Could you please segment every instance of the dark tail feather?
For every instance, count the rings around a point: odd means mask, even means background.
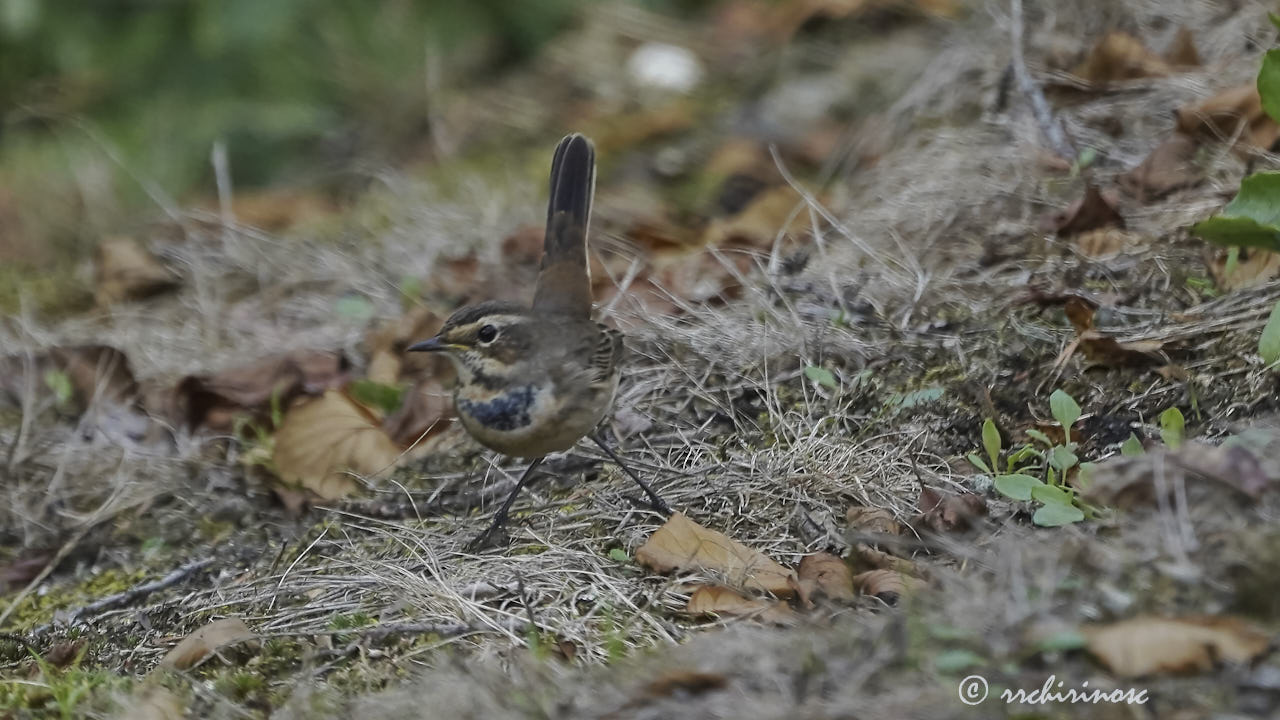
[[[591,297],[586,255],[586,242],[595,182],[595,153],[591,141],[580,134],[573,134],[563,138],[553,156],[550,179],[550,196],[543,255],[533,305],[535,309],[554,313],[590,317]]]

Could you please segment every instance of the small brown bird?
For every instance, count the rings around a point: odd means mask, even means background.
[[[561,140],[552,159],[550,196],[543,253],[532,305],[491,301],[463,308],[452,314],[435,337],[408,347],[409,351],[444,351],[457,368],[458,382],[454,395],[456,411],[467,432],[483,445],[506,455],[533,459],[487,529],[471,546],[489,546],[504,526],[512,504],[546,454],[570,449],[588,435],[643,489],[655,510],[670,514],[668,505],[607,446],[596,430],[612,406],[618,383],[623,341],[621,333],[594,321],[586,251],[586,242],[595,182],[595,156],[592,142],[578,133]]]

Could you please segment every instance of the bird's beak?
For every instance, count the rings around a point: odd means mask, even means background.
[[[408,347],[405,351],[412,352],[432,352],[443,351],[449,349],[453,346],[443,341],[438,335],[429,339],[419,342]]]

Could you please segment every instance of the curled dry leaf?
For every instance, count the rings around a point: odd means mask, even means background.
[[[1087,231],[1075,236],[1074,241],[1084,256],[1096,259],[1110,257],[1128,251],[1146,243],[1149,238],[1143,234],[1113,227],[1108,227]]]
[[[851,559],[855,568],[870,570],[875,569],[891,570],[903,574],[923,579],[928,577],[927,572],[911,560],[895,556],[862,543],[853,544]]]
[[[1189,68],[1198,67],[1203,64],[1195,44],[1193,33],[1189,27],[1183,25],[1179,29],[1172,42],[1165,52],[1165,58],[1170,65],[1179,68]]]
[[[269,418],[273,406],[284,410],[297,396],[316,395],[344,384],[348,379],[350,363],[343,353],[309,350],[302,350],[268,356],[250,364],[209,375],[189,375],[178,383],[172,396],[166,400],[168,407],[153,409],[192,428],[207,427],[215,431],[227,431],[232,429],[236,416],[246,414],[259,420]]]
[[[1044,223],[1046,228],[1056,232],[1058,236],[1064,238],[1104,227],[1125,228],[1125,220],[1115,208],[1116,200],[1109,192],[1105,194],[1092,184],[1087,184],[1083,196],[1064,210],[1047,216]]]
[[[1171,70],[1169,63],[1144,45],[1139,39],[1123,31],[1111,31],[1098,40],[1081,65],[1075,68],[1071,73],[1092,84],[1103,85],[1114,82],[1167,75]]]
[[[371,475],[392,467],[400,458],[400,450],[365,410],[338,391],[328,391],[322,397],[307,401],[289,410],[276,434],[273,458],[275,472],[286,483],[300,485],[326,500],[342,497],[355,490],[356,483],[351,474]]]
[[[175,289],[179,284],[177,277],[162,265],[133,238],[115,236],[102,239],[97,250],[95,299],[101,306],[129,300],[142,299]]]
[[[928,488],[922,488],[918,502],[921,514],[913,524],[921,524],[937,532],[964,532],[974,526],[987,512],[986,502],[982,497],[970,494],[960,495],[946,493]]]
[[[1079,298],[1068,298],[1064,310],[1078,334],[1076,342],[1088,360],[1096,364],[1111,367],[1138,366],[1169,363],[1169,359],[1163,352],[1163,342],[1154,340],[1143,340],[1121,341],[1093,327],[1097,306]]]
[[[370,357],[366,376],[369,380],[386,385],[395,385],[405,377],[419,378],[434,377],[442,380],[452,377],[452,367],[448,360],[437,353],[406,353],[405,349],[414,342],[424,340],[434,335],[442,325],[441,317],[426,308],[419,307],[409,311],[399,318],[383,325],[366,336],[365,342]]]
[[[728,678],[723,674],[712,672],[706,672],[682,668],[678,668],[666,671],[644,686],[642,698],[653,699],[671,696],[678,694],[687,695],[695,695],[725,688],[728,684]]]
[[[118,349],[103,345],[54,347],[40,354],[7,356],[0,359],[0,398],[18,406],[23,403],[28,390],[34,391],[37,400],[51,394],[70,393],[65,399],[81,411],[94,404],[102,402],[123,406],[134,406],[138,399],[140,387],[132,371],[128,357]]]
[[[810,214],[801,196],[789,186],[783,185],[756,193],[740,212],[730,217],[712,221],[705,231],[703,237],[703,244],[710,246],[732,244],[759,249],[770,249],[778,235],[802,236],[809,228]]]
[[[793,594],[794,573],[755,550],[749,548],[719,532],[705,528],[690,520],[682,513],[677,512],[636,551],[635,557],[638,562],[656,572],[701,570],[722,574],[730,586],[756,590],[761,590],[785,597]]]
[[[1280,126],[1263,111],[1261,98],[1254,83],[1223,91],[1199,104],[1181,107],[1176,112],[1176,124],[1179,131],[1190,136],[1216,141],[1238,140],[1237,150],[1258,149],[1269,150],[1280,137]]]
[[[695,617],[708,617],[723,616],[746,617],[769,623],[783,625],[793,623],[797,617],[794,612],[784,601],[745,597],[733,589],[721,586],[700,586],[692,593],[686,607],[686,612]]]
[[[797,574],[800,583],[811,583],[814,590],[813,596],[819,594],[834,600],[849,600],[855,597],[852,580],[852,573],[843,559],[829,553],[818,553],[803,557],[798,567]]]
[[[382,427],[396,445],[406,448],[416,443],[421,450],[425,442],[438,435],[448,428],[453,417],[453,403],[451,393],[439,382],[433,379],[425,379],[418,382],[406,392],[402,406],[383,421]]]
[[[1196,482],[1210,481],[1214,485],[1231,489],[1245,499],[1256,500],[1280,483],[1280,432],[1260,431],[1253,445],[1236,442],[1215,447],[1189,441],[1176,451],[1166,449],[1151,451],[1138,456],[1113,458],[1095,467],[1089,475],[1090,482],[1084,496],[1087,501],[1111,507],[1130,508],[1154,503],[1160,491],[1171,496],[1177,489]]]
[[[1157,199],[1175,190],[1194,185],[1203,178],[1195,171],[1193,163],[1198,146],[1194,139],[1184,133],[1176,132],[1158,146],[1137,166],[1117,178],[1119,186],[1143,202]]]
[[[1123,677],[1137,677],[1160,673],[1194,673],[1212,670],[1219,663],[1248,664],[1268,649],[1271,641],[1270,634],[1237,618],[1225,617],[1194,616],[1178,618],[1140,617],[1109,624],[1089,625],[1082,628],[1088,651],[1113,673]]]
[[[186,670],[198,664],[211,654],[221,648],[254,639],[257,637],[242,620],[235,618],[226,618],[209,623],[186,637],[167,653],[160,663],[160,667],[181,670]]]
[[[1235,261],[1231,261],[1231,249],[1215,248],[1207,248],[1206,265],[1218,288],[1228,292],[1262,284],[1280,275],[1280,253],[1246,247],[1238,248]]]
[[[858,506],[850,506],[846,513],[846,522],[849,529],[864,533],[877,533],[891,535],[899,535],[902,527],[888,510],[881,508]]]
[[[923,583],[919,580],[891,570],[871,570],[857,575],[852,578],[853,587],[859,593],[876,597],[890,604],[894,604],[901,596],[909,591],[922,587]]]

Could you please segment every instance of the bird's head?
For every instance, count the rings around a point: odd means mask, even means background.
[[[435,336],[407,347],[407,351],[444,352],[453,362],[463,384],[488,380],[500,381],[510,375],[515,368],[530,357],[537,338],[532,317],[528,308],[513,303],[499,302],[487,302],[458,309],[449,317]]]

